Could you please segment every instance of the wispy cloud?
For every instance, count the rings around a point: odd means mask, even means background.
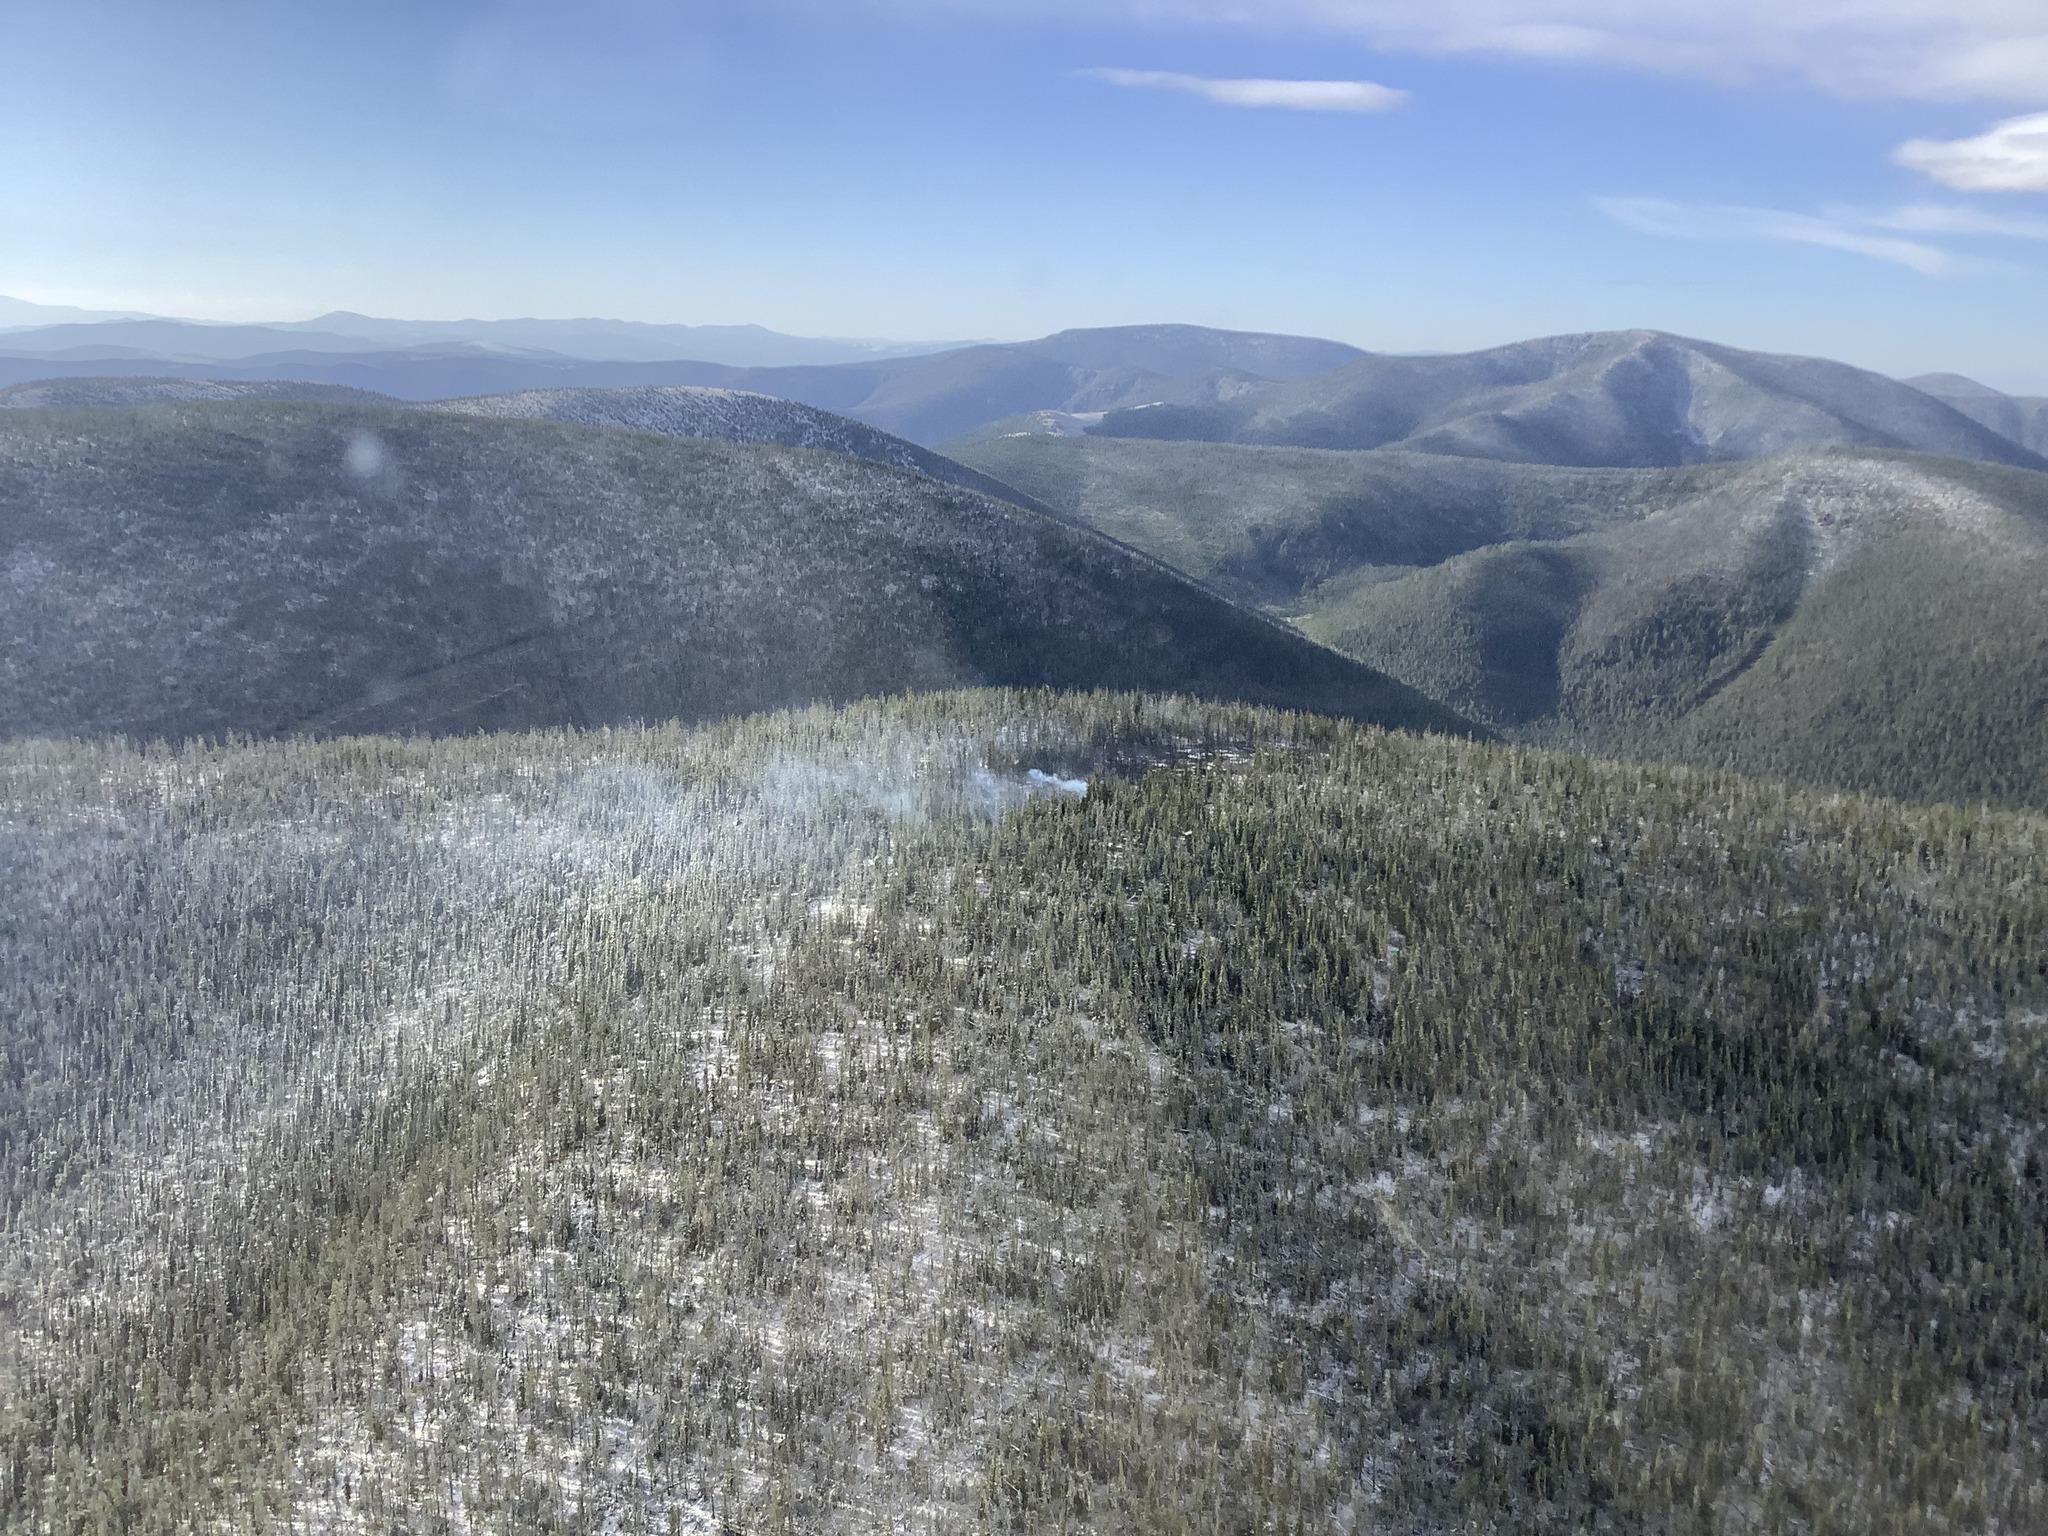
[[[1654,236],[1697,241],[1757,241],[1801,244],[1852,253],[1901,266],[1926,275],[1944,275],[1958,270],[1958,258],[1944,248],[1869,226],[1865,221],[1738,205],[1685,203],[1648,197],[1605,197],[1594,200],[1602,211],[1626,227]]]
[[[2038,0],[866,0],[897,11],[947,11],[1035,22],[1049,19],[1351,36],[1377,48],[1443,54],[1480,54],[1737,80],[1773,76],[1798,78],[1839,95],[1912,99],[2013,101],[2031,107],[2048,98],[2048,25]]]
[[[1164,90],[1194,95],[1221,105],[1244,108],[1273,108],[1305,112],[1382,113],[1397,109],[1409,99],[1405,91],[1370,82],[1357,81],[1220,78],[1162,71],[1118,68],[1094,68],[1077,71],[1077,76],[1124,88]]]
[[[1959,190],[1978,192],[2048,192],[2048,113],[2007,120],[1976,137],[1950,141],[1914,140],[1904,144],[1894,153],[1897,163]]]
[[[2048,241],[2048,218],[2009,214],[1968,206],[1945,204],[1911,204],[1887,210],[1830,209],[1829,216],[1901,233],[2041,241]]]

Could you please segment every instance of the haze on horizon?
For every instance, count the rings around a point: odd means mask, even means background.
[[[1959,371],[2005,389],[2048,393],[2039,335],[2048,203],[2048,22],[2002,0],[1677,0],[1649,17],[1620,0],[1274,0],[1256,13],[1214,0],[856,0],[706,0],[469,0],[430,9],[378,2],[323,15],[232,0],[185,9],[93,0],[10,15],[0,79],[0,292],[35,302],[228,320],[304,319],[335,308],[414,319],[591,316],[904,340],[1035,336],[1067,327],[1169,321],[1324,336],[1381,351],[1461,350],[1550,333],[1645,327],[1893,372]]]

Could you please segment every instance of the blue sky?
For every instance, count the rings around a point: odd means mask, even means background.
[[[2048,20],[2041,0],[702,0],[445,0],[434,4],[0,3],[0,292],[34,300],[238,319],[301,317],[335,307],[415,317],[593,314],[899,338],[1022,337],[1072,325],[1171,320],[1316,333],[1389,350],[1460,349],[1562,331],[1643,325],[1902,371],[1953,368],[2008,387],[2048,390]]]

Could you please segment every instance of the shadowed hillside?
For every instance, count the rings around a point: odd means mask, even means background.
[[[1907,381],[1963,414],[2038,455],[2048,455],[2048,398],[2007,395],[1959,375],[1931,375]]]
[[[1461,722],[1416,695],[1085,530],[912,473],[842,456],[385,408],[226,404],[0,415],[0,537],[8,594],[0,612],[0,714],[13,734],[430,731],[712,716],[788,703],[969,683],[1164,687],[1454,730]]]
[[[535,390],[430,403],[425,409],[495,419],[535,419],[740,443],[821,449],[906,469],[1006,500],[1020,499],[1012,488],[946,457],[843,416],[753,392],[685,386],[628,389],[571,389]]]

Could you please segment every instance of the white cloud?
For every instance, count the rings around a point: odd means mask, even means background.
[[[1830,216],[1861,222],[1871,227],[1913,234],[1953,235],[2043,241],[2048,241],[2048,218],[2006,214],[1968,206],[1941,204],[1911,204],[1888,210],[1860,212],[1856,210],[1830,210]]]
[[[1958,259],[1943,248],[1871,227],[1863,220],[1736,205],[1685,203],[1646,197],[1608,197],[1594,200],[1602,211],[1626,227],[1654,236],[1697,241],[1767,241],[1802,244],[1847,252],[1898,265],[1926,275],[1943,275],[1958,270]]]
[[[1959,190],[1979,192],[2048,191],[2048,113],[2006,120],[1978,137],[1951,141],[1915,140],[1902,145],[1895,153],[1896,162]]]
[[[2048,9],[2041,0],[866,0],[870,5],[914,13],[946,12],[1032,22],[1055,18],[1102,24],[1130,23],[1351,36],[1373,47],[1441,54],[1476,54],[1609,66],[1728,79],[1790,76],[1843,95],[1917,99],[2014,101],[2033,107],[2048,97]]]
[[[1880,209],[1835,205],[1817,214],[1739,205],[1690,203],[1649,197],[1608,197],[1594,199],[1601,211],[1630,229],[1666,238],[1706,241],[1769,241],[1810,245],[1849,252],[1935,276],[2009,269],[1987,258],[1960,256],[1924,237],[2048,241],[2048,219],[2000,213],[1965,205],[1920,203]]]
[[[1250,108],[1276,108],[1299,111],[1358,113],[1380,113],[1396,109],[1408,99],[1407,92],[1370,82],[1352,81],[1217,78],[1161,71],[1095,67],[1077,72],[1078,76],[1125,88],[1168,90],[1195,95],[1218,104]]]

